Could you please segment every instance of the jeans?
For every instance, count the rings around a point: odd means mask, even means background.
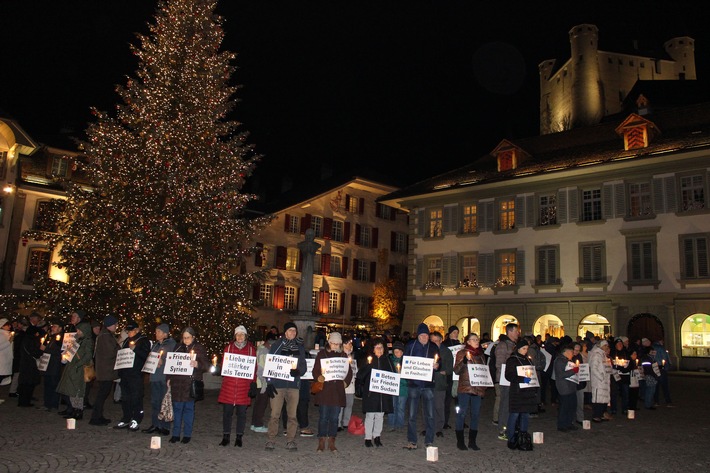
[[[319,438],[328,437],[336,437],[338,425],[339,415],[341,406],[321,405],[319,407],[318,436]]]
[[[407,436],[409,443],[417,444],[417,418],[419,410],[419,403],[420,397],[423,401],[424,419],[426,427],[425,444],[433,444],[434,436],[434,397],[433,388],[422,388],[409,386],[409,416]]]
[[[92,415],[91,419],[95,421],[101,421],[104,417],[104,405],[106,400],[110,393],[113,386],[113,381],[97,381],[98,385],[98,389],[93,408]]]
[[[142,376],[132,377],[125,377],[121,379],[122,395],[122,409],[123,415],[121,421],[126,422],[134,420],[139,423],[142,421],[144,412],[143,406],[144,388],[143,380]]]
[[[559,393],[559,404],[557,424],[557,429],[564,429],[568,428],[574,424],[577,408],[576,404],[577,402],[577,392],[563,395]]]
[[[440,391],[435,390],[434,393],[435,422],[435,428],[437,432],[442,432],[445,421],[445,400],[447,393],[446,391]]]
[[[445,400],[444,411],[444,424],[448,426],[449,424],[451,408],[451,401],[455,398],[452,396],[453,378],[450,373],[447,377],[447,383]]]
[[[515,413],[511,412],[508,416],[507,429],[507,435],[510,440],[515,433],[516,428],[516,424],[519,424],[519,428],[520,432],[527,432],[528,428],[529,418],[529,413]]]
[[[365,440],[371,440],[374,438],[380,437],[382,431],[384,419],[384,412],[369,412],[365,414]]]
[[[339,427],[347,428],[351,417],[354,400],[354,393],[347,393],[345,394],[346,398],[346,406],[341,409],[339,417]]]
[[[160,421],[158,418],[160,412],[162,401],[166,393],[167,389],[166,381],[156,381],[154,382],[150,382],[151,396],[151,416],[152,426],[163,429],[169,428],[169,422]],[[112,383],[110,382],[101,382],[104,383]]]
[[[48,375],[44,374],[44,407],[51,409],[55,409],[59,407],[59,395],[56,391],[60,378],[60,375]]]
[[[223,404],[223,435],[229,435],[231,430],[232,417],[235,410],[237,415],[236,431],[234,432],[238,435],[243,435],[245,431],[247,407],[246,405],[239,405]]]
[[[479,417],[482,398],[480,396],[467,393],[460,393],[458,395],[458,405],[459,409],[456,418],[456,424],[455,429],[461,432],[464,428],[466,414],[470,411],[469,430],[478,430]]]
[[[408,397],[402,396],[395,396],[393,402],[394,412],[388,416],[389,424],[391,428],[398,429],[404,427],[405,417],[405,413],[406,405],[408,401]]]
[[[268,440],[273,443],[278,435],[279,427],[279,418],[281,414],[281,410],[285,403],[287,411],[287,442],[291,442],[295,440],[298,426],[296,416],[299,399],[299,390],[295,388],[277,388],[277,394],[270,400],[271,414],[269,421]]]
[[[584,421],[584,389],[580,390],[576,390],[576,394],[577,403],[576,408],[576,421],[580,423]]]
[[[500,386],[500,407],[498,415],[499,423],[499,433],[503,433],[504,431],[501,424],[509,419],[509,400],[510,386]]]
[[[644,396],[644,406],[647,408],[652,408],[654,405],[654,398],[656,391],[658,387],[655,380],[648,382],[648,375],[645,383]]]
[[[182,402],[173,402],[174,418],[172,433],[172,436],[176,437],[180,437],[181,428],[184,423],[183,437],[191,437],[193,428],[195,411],[195,404],[194,399],[190,401]]]

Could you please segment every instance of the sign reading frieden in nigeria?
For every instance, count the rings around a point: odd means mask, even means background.
[[[264,371],[263,376],[267,378],[273,378],[293,381],[294,377],[290,373],[291,369],[296,369],[297,367],[298,359],[294,357],[284,356],[272,354],[267,354],[264,366]]]

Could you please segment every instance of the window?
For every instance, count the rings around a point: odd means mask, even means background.
[[[601,189],[582,190],[582,221],[596,221],[602,219],[602,212]]]
[[[427,270],[427,284],[437,286],[441,284],[441,276],[442,258],[438,257],[432,257],[428,259]]]
[[[631,281],[652,281],[656,279],[655,262],[655,240],[641,240],[637,241],[631,241],[627,242],[627,248],[629,260],[629,272],[628,276]]]
[[[291,247],[287,249],[286,267],[285,268],[286,270],[297,271],[299,264],[299,249]]]
[[[316,237],[322,237],[323,235],[323,218],[319,216],[312,216],[311,219],[311,228],[313,229],[315,238]]]
[[[317,312],[318,308],[319,295],[320,291],[318,290],[313,290],[312,293],[312,310],[313,312]]]
[[[335,277],[342,277],[342,261],[340,256],[331,255],[330,260],[330,276]]]
[[[26,283],[32,283],[39,277],[48,276],[50,267],[50,253],[48,249],[44,248],[31,248],[29,252],[28,264],[26,274]]]
[[[293,287],[286,286],[284,290],[284,309],[291,310],[296,309],[297,305],[295,296],[296,292],[295,288]]]
[[[463,206],[462,211],[463,215],[462,216],[462,233],[466,234],[473,233],[477,231],[477,204],[468,204]]]
[[[386,205],[377,202],[376,207],[376,216],[384,219],[393,220],[395,213],[395,209]]]
[[[407,249],[407,234],[403,232],[394,232],[393,241],[394,244],[392,250],[398,253],[406,253]]]
[[[504,250],[496,252],[497,262],[497,268],[498,272],[497,277],[496,286],[503,286],[516,285],[516,250]]]
[[[367,317],[369,310],[369,298],[364,296],[354,296],[354,302],[355,302],[353,310],[353,315],[360,318]]]
[[[629,184],[629,217],[644,217],[653,215],[651,197],[651,186],[649,182],[642,183],[635,183]]]
[[[362,199],[350,196],[346,196],[347,211],[348,211],[354,214],[361,214],[362,210],[360,209],[361,201]]]
[[[337,314],[339,311],[339,294],[335,292],[330,292],[329,294],[328,309],[328,313],[331,314]]]
[[[68,160],[64,158],[54,157],[52,163],[51,175],[57,177],[66,177],[68,169]]]
[[[332,229],[332,241],[342,242],[345,239],[343,238],[344,232],[344,222],[337,220],[333,220]]]
[[[260,292],[259,297],[263,302],[265,307],[272,307],[273,303],[273,289],[274,289],[272,284],[260,284]]]
[[[286,231],[289,233],[296,233],[296,234],[300,233],[300,219],[298,216],[288,215],[286,217]]]
[[[443,229],[443,209],[434,209],[429,211],[429,237],[441,237]]]
[[[33,229],[36,230],[56,233],[58,229],[57,219],[65,203],[64,201],[52,200],[45,200],[37,203],[34,225]]]
[[[514,229],[515,225],[515,199],[506,199],[499,202],[498,210],[499,212],[499,230],[510,230]]]
[[[370,279],[369,268],[370,270],[370,264],[368,261],[360,260],[356,260],[356,265],[355,270],[356,278],[354,279],[361,281],[369,281]]]
[[[606,282],[605,267],[605,243],[598,242],[594,243],[580,243],[580,283],[593,283]]]
[[[710,234],[701,234],[697,235],[690,235],[680,236],[681,256],[681,273],[682,279],[703,279],[710,278],[710,269],[708,257],[708,243]]]
[[[461,257],[461,279],[460,286],[465,287],[473,286],[477,284],[478,260],[478,254],[468,254]]]
[[[548,195],[541,195],[539,198],[539,226],[553,225],[557,224],[557,217],[556,194],[550,194]]]
[[[555,246],[544,246],[536,248],[536,285],[556,285],[560,284],[559,275],[559,246],[553,245]]]
[[[704,194],[704,180],[702,175],[694,175],[692,176],[685,176],[680,178],[681,196],[681,211],[687,211],[701,209],[705,209]]]
[[[361,246],[368,248],[372,246],[372,237],[371,239],[372,232],[372,228],[363,224],[360,228],[360,233],[359,242]]]

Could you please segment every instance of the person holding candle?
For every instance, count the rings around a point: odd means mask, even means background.
[[[328,449],[332,452],[338,451],[335,445],[340,411],[346,404],[345,386],[352,382],[353,372],[349,362],[345,379],[334,379],[326,381],[323,373],[322,360],[337,358],[348,358],[347,354],[343,351],[342,336],[337,332],[331,332],[328,338],[326,348],[318,352],[312,372],[313,379],[323,383],[323,387],[321,391],[315,394],[315,404],[319,406],[318,443],[317,452],[323,452],[325,448],[326,438],[328,442]]]
[[[376,447],[382,447],[381,436],[385,414],[389,414],[393,412],[393,398],[391,395],[370,391],[370,381],[373,368],[381,371],[396,372],[391,360],[386,355],[385,341],[380,338],[376,338],[370,344],[371,354],[368,358],[368,364],[363,366],[358,373],[358,381],[362,387],[362,406],[365,417],[365,447],[373,447],[373,440]]]
[[[610,361],[608,357],[610,350],[609,343],[605,340],[600,340],[590,352],[588,359],[590,367],[590,381],[592,393],[593,421],[598,422],[605,420],[610,420],[611,418],[605,411],[607,405],[610,401],[610,380],[607,368],[610,368]]]
[[[129,348],[135,353],[134,364],[130,367],[118,370],[121,385],[122,415],[121,421],[113,427],[117,429],[128,429],[134,432],[138,431],[144,415],[143,401],[144,395],[144,386],[142,369],[150,351],[151,345],[147,337],[142,334],[139,324],[133,320],[127,320],[126,327],[128,337],[124,340],[121,349]]]
[[[518,367],[528,367],[533,373],[535,369],[527,355],[528,349],[528,343],[524,338],[515,343],[515,350],[505,362],[505,369],[504,376],[510,382],[508,415],[506,432],[508,437],[508,447],[512,449],[527,450],[532,450],[532,443],[528,429],[530,414],[537,409],[537,396],[535,387],[523,387],[532,381],[531,377],[518,374]]]
[[[518,325],[514,323],[508,323],[505,328],[505,334],[501,334],[497,343],[494,348],[495,364],[495,372],[491,371],[495,388],[496,398],[494,405],[493,418],[493,422],[499,426],[499,433],[498,438],[502,440],[508,440],[508,434],[505,429],[505,424],[508,418],[509,400],[510,386],[499,385],[502,368],[502,366],[515,350],[515,346],[520,336],[520,331]]]
[[[256,368],[253,375],[250,379],[227,376],[222,376],[222,384],[218,399],[218,403],[222,404],[223,410],[223,438],[219,445],[224,447],[230,443],[230,436],[233,413],[236,409],[237,420],[234,445],[239,447],[243,446],[243,437],[246,425],[247,408],[251,403],[251,399],[257,395],[257,387],[256,383],[257,373]],[[247,329],[241,325],[235,328],[233,341],[226,345],[223,352],[256,358],[257,351],[253,344],[247,340]],[[212,364],[216,364],[215,358]]]
[[[358,371],[357,362],[355,359],[354,352],[353,340],[352,336],[345,336],[343,339],[343,351],[348,357],[349,362],[353,375],[353,379],[345,386],[345,394],[346,402],[345,407],[342,408],[339,415],[339,422],[338,431],[341,431],[347,428],[350,421],[355,395],[355,381]]]
[[[388,415],[388,419],[391,432],[397,431],[404,428],[406,404],[408,400],[408,383],[404,380],[400,380],[399,395],[393,398],[393,411],[392,415]],[[390,360],[397,373],[401,373],[402,362],[405,346],[400,340],[393,343],[393,352],[390,356]]]
[[[29,407],[33,406],[32,401],[34,389],[40,383],[41,379],[40,373],[37,366],[36,359],[42,356],[42,352],[40,349],[40,340],[45,334],[44,330],[40,327],[40,323],[43,322],[40,314],[34,311],[30,315],[29,320],[25,321],[25,334],[21,341],[18,386],[18,407]]]
[[[104,417],[104,405],[106,400],[111,392],[113,382],[118,376],[114,368],[119,345],[115,337],[115,333],[118,321],[114,315],[106,315],[103,320],[102,327],[98,334],[95,342],[94,359],[98,389],[94,404],[90,425],[99,426],[104,426],[110,424],[111,420]]]
[[[50,326],[50,332],[45,338],[44,342],[40,345],[40,349],[45,354],[49,354],[49,360],[46,370],[42,373],[43,377],[44,391],[44,404],[42,409],[46,411],[50,411],[59,407],[59,395],[56,391],[61,375],[61,370],[62,366],[61,359],[61,352],[62,340],[61,336],[64,324],[60,321],[53,321]]]
[[[184,444],[191,442],[195,415],[195,399],[190,397],[191,385],[193,380],[203,381],[203,372],[208,371],[211,365],[204,347],[197,342],[195,330],[191,327],[187,327],[182,331],[181,340],[173,352],[191,354],[191,360],[189,364],[193,369],[192,375],[166,375],[167,380],[170,385],[173,405],[174,418],[170,443],[176,443],[180,441]],[[182,432],[182,440],[179,438]]]
[[[577,424],[583,425],[584,417],[584,398],[588,383],[585,381],[580,381],[576,387],[576,411],[575,416]],[[572,360],[578,368],[580,364],[587,362],[584,358],[587,355],[583,353],[586,349],[586,345],[580,341],[573,344],[573,353]]]
[[[670,392],[670,388],[668,380],[668,372],[671,367],[671,360],[668,351],[665,349],[663,340],[660,339],[653,343],[652,347],[655,352],[654,359],[658,366],[661,374],[658,380],[658,385],[654,395],[654,402],[657,407],[659,405],[660,397],[660,393],[663,393],[664,400],[666,407],[674,407],[671,400]]]
[[[611,383],[611,415],[616,414],[619,406],[619,396],[621,399],[621,409],[624,415],[628,413],[629,396],[630,374],[631,369],[629,366],[630,355],[624,344],[624,338],[628,341],[628,337],[619,337],[615,339],[614,346],[611,355],[613,361]]]
[[[461,450],[480,450],[476,443],[477,437],[481,403],[486,391],[486,387],[478,386],[471,386],[470,382],[468,364],[475,364],[485,365],[486,362],[483,351],[480,346],[480,339],[476,333],[470,333],[465,339],[465,348],[457,352],[453,368],[453,372],[459,375],[457,394],[459,408],[456,415],[455,428],[457,440],[457,448]],[[468,445],[464,442],[464,424],[470,409]]]
[[[256,369],[257,375],[257,380],[256,380],[258,392],[253,402],[252,418],[250,430],[259,433],[264,433],[268,432],[268,428],[264,424],[264,415],[270,399],[266,393],[267,383],[264,374],[264,364],[271,345],[277,339],[277,335],[271,332],[267,333],[263,344],[257,348],[257,365]]]
[[[575,363],[568,369],[568,363],[573,360],[574,352],[573,346],[569,345],[564,345],[558,350],[558,355],[555,359],[553,368],[555,377],[555,381],[559,397],[559,404],[557,424],[557,430],[563,432],[567,432],[578,429],[574,423],[577,410],[577,384],[567,379],[579,373],[579,366]]]
[[[154,373],[149,375],[151,406],[151,426],[141,431],[148,434],[157,432],[163,435],[170,435],[170,422],[160,420],[158,416],[160,412],[162,401],[165,396],[167,389],[167,380],[164,370],[165,360],[168,352],[174,351],[177,344],[175,340],[170,336],[170,326],[166,323],[160,323],[155,330],[155,342],[152,344],[151,353],[158,353],[158,363]]]
[[[84,367],[92,363],[93,347],[93,343],[91,333],[91,327],[88,322],[80,321],[75,325],[76,337],[74,343],[78,345],[78,349],[73,358],[67,363],[62,374],[57,390],[61,394],[69,396],[70,406],[64,418],[73,418],[79,420],[83,418],[84,400],[86,385],[84,378]]]

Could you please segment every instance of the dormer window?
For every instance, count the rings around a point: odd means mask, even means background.
[[[500,172],[515,169],[515,155],[513,150],[509,150],[498,155],[498,171]]]
[[[633,112],[616,129],[616,133],[624,137],[624,149],[629,150],[646,148],[657,134],[660,134],[660,132],[654,123]],[[648,106],[647,102],[642,101],[641,104]]]
[[[521,148],[507,140],[502,140],[498,145],[491,153],[491,155],[496,157],[497,163],[497,168],[498,172],[502,172],[517,169],[523,161],[530,156]]]

